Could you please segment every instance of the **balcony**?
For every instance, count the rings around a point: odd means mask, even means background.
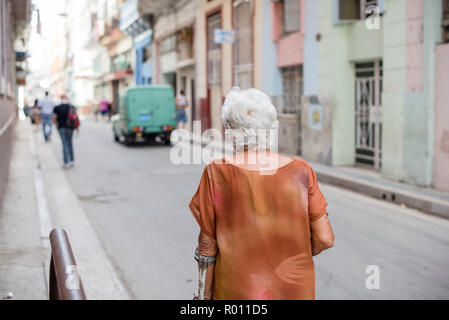
[[[180,4],[184,2],[185,1],[173,0],[141,0],[139,3],[138,8],[141,15],[145,15],[152,14],[155,16],[163,14],[178,7]]]

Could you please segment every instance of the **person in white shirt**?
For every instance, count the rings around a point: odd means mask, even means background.
[[[42,123],[43,131],[45,142],[46,142],[50,139],[52,132],[52,118],[53,112],[55,105],[54,101],[49,97],[49,91],[45,92],[45,97],[40,101],[39,102],[39,106],[41,110]],[[48,130],[47,132],[47,128],[48,126]]]
[[[187,98],[186,98],[184,90],[180,90],[180,94],[176,97],[175,105],[176,104],[177,125],[178,128],[184,128],[186,123],[187,123],[187,118],[185,110],[187,108],[188,104]]]

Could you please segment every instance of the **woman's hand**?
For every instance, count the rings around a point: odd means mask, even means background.
[[[208,256],[216,256],[217,252],[218,252],[216,240],[213,239],[200,232],[198,239],[198,250],[201,255]],[[211,300],[213,297],[213,282],[214,278],[215,264],[211,264],[206,271],[206,276],[204,296],[205,300]]]
[[[331,226],[327,214],[316,220],[311,222],[311,234],[312,254],[313,256],[317,255],[323,251],[332,247],[334,242],[335,237]]]

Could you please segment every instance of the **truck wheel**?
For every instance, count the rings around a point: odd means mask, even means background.
[[[114,133],[114,139],[117,143],[118,142],[120,141],[118,136]]]
[[[171,134],[167,134],[169,135],[165,135],[164,140],[164,144],[168,146],[172,145],[171,144],[171,138],[170,140]]]

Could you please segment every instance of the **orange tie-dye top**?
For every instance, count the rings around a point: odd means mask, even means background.
[[[320,190],[313,170],[303,159],[294,159],[270,175],[244,169],[228,163],[213,162],[207,165],[203,173],[198,189],[189,206],[204,235],[216,240],[218,250],[214,276],[214,299],[315,299],[315,272],[312,256],[310,223],[327,213],[326,209],[327,203]]]

